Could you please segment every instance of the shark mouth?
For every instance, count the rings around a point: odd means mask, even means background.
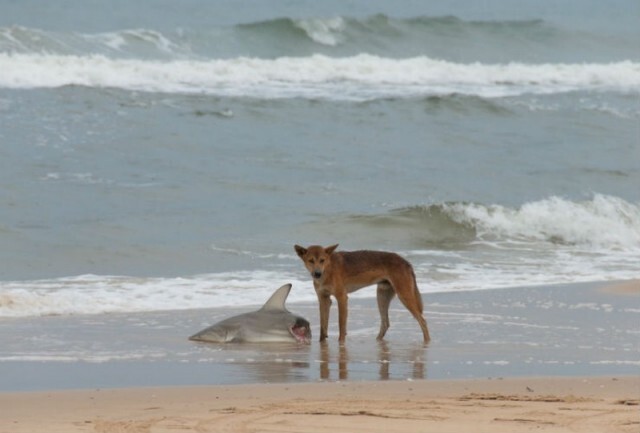
[[[309,344],[311,343],[311,336],[310,325],[306,320],[302,319],[298,319],[294,324],[289,327],[290,333],[298,343]]]

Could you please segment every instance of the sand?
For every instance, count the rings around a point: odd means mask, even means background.
[[[619,283],[607,284],[603,286],[602,290],[607,293],[622,295],[633,296],[640,296],[640,280],[636,279],[634,280],[624,281]]]
[[[428,381],[344,382],[300,384],[239,385],[231,386],[143,388],[0,394],[0,433],[144,432],[307,432],[311,433],[332,432],[456,432],[620,432],[637,433],[640,429],[640,377],[602,377],[598,378],[536,378]]]

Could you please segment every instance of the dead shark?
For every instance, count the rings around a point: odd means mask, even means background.
[[[221,321],[193,335],[189,339],[195,341],[221,343],[247,343],[294,342],[310,344],[311,338],[310,324],[307,320],[288,311],[285,307],[285,303],[291,289],[292,284],[285,284],[274,292],[262,308],[256,311],[238,315]]]

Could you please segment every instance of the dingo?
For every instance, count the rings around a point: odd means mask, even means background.
[[[316,245],[305,248],[298,245],[294,246],[296,252],[313,278],[314,287],[319,301],[320,321],[320,342],[327,338],[328,322],[332,294],[338,302],[339,326],[339,342],[345,342],[348,307],[348,293],[370,285],[377,284],[377,299],[381,320],[380,330],[377,339],[381,341],[390,326],[388,314],[389,305],[395,294],[419,323],[423,333],[424,341],[428,342],[430,338],[426,321],[423,316],[423,306],[421,296],[417,286],[413,269],[410,263],[395,253],[378,251],[333,252],[338,246],[337,244],[326,248]]]

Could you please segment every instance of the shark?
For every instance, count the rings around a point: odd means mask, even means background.
[[[276,290],[263,306],[259,310],[242,314],[225,319],[189,337],[189,340],[201,342],[224,343],[260,343],[293,342],[304,344],[311,344],[311,330],[309,321],[302,317],[287,311],[285,303],[291,289],[292,284],[285,284]]]

